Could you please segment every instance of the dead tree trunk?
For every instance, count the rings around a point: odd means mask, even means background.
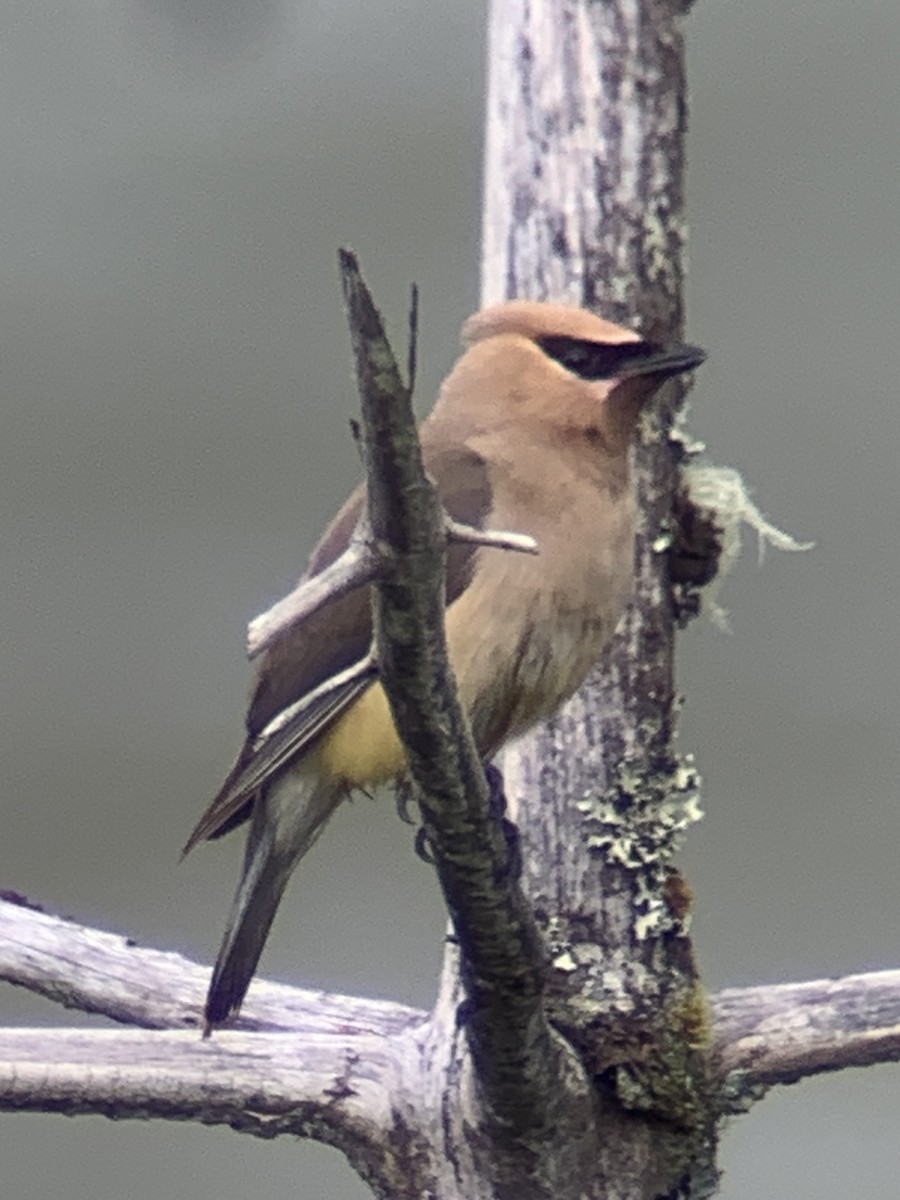
[[[554,1020],[572,1041],[595,1080],[603,1110],[597,1177],[582,1182],[597,1197],[647,1197],[669,1193],[679,1180],[715,1177],[702,1053],[708,1022],[686,932],[691,893],[668,862],[674,841],[695,815],[695,773],[673,752],[673,614],[667,561],[677,454],[668,436],[683,392],[672,382],[644,425],[634,467],[644,519],[636,556],[636,601],[604,664],[558,718],[505,753],[506,789],[518,804],[529,893],[550,946],[558,949],[552,982]],[[683,4],[654,0],[494,0],[490,31],[482,295],[484,303],[512,297],[550,298],[582,305],[652,337],[681,337],[685,234],[683,191],[687,102],[682,34]]]

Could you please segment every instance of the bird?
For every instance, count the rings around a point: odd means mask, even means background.
[[[633,589],[636,501],[629,475],[629,453],[641,409],[666,379],[699,366],[706,354],[695,345],[658,343],[583,309],[556,303],[515,300],[489,306],[468,319],[462,329],[463,352],[442,385],[432,412],[419,428],[424,464],[451,519],[479,529],[528,533],[538,542],[536,555],[453,541],[447,551],[445,624],[449,657],[479,753],[488,762],[505,743],[554,713],[582,684],[614,633]],[[243,869],[206,996],[203,1036],[239,1012],[290,875],[342,801],[355,791],[405,780],[407,761],[376,671],[349,670],[368,656],[373,636],[368,583],[281,629],[261,657],[246,716],[246,738],[233,768],[189,837],[184,853],[249,821]],[[364,483],[347,499],[314,548],[301,581],[320,574],[346,549],[367,499]]]

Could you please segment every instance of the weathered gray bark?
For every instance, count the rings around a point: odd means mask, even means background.
[[[445,994],[433,1015],[377,1000],[317,993],[256,980],[236,1029],[222,1030],[210,1041],[200,1039],[201,1008],[209,971],[176,955],[135,946],[122,936],[84,928],[18,904],[0,901],[0,977],[73,1008],[105,1015],[139,1028],[123,1031],[72,1029],[9,1029],[0,1031],[0,1111],[95,1113],[117,1118],[195,1120],[269,1138],[285,1133],[325,1141],[341,1149],[378,1194],[386,1197],[492,1195],[489,1178],[481,1185],[471,1160],[486,1158],[487,1147],[466,1089],[466,1047]],[[717,1108],[726,1113],[742,1113],[776,1083],[791,1083],[815,1073],[900,1059],[900,970],[842,979],[729,990],[711,998],[711,1039],[706,1060]],[[595,1106],[581,1097],[587,1118],[583,1138],[548,1147],[556,1170],[568,1168],[572,1185],[586,1181],[578,1195],[589,1195],[596,1168]],[[632,1194],[639,1182],[625,1173],[610,1195]],[[617,1125],[600,1117],[601,1136],[614,1148]]]
[[[582,1182],[587,1196],[646,1197],[669,1193],[679,1181],[690,1181],[695,1196],[713,1176],[714,1126],[702,1049],[707,1034],[705,1004],[687,938],[690,895],[669,861],[675,842],[695,815],[695,773],[673,753],[673,621],[665,557],[676,467],[667,437],[681,393],[673,383],[644,425],[634,467],[644,519],[636,557],[636,601],[604,664],[560,715],[503,756],[507,790],[518,806],[527,863],[527,889],[553,951],[554,1020],[578,1048],[603,1101],[601,1152],[596,1171]],[[612,0],[591,4],[568,0],[497,0],[492,15],[484,222],[483,301],[510,296],[564,299],[653,336],[681,337],[685,228],[683,207],[686,101],[680,7],[660,0]]]

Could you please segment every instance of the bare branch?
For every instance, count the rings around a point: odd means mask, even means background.
[[[386,1039],[370,1036],[353,1039],[333,1035],[304,1033],[302,1043],[288,1035],[222,1031],[214,1041],[202,1041],[192,1032],[155,1032],[128,1030],[78,1030],[17,1029],[0,1031],[0,1109],[9,1111],[56,1112],[72,1115],[90,1113],[117,1119],[154,1117],[225,1125],[269,1139],[285,1132],[333,1143],[358,1158],[362,1146],[374,1162],[382,1156],[384,1143],[393,1123],[392,1106],[403,1085],[401,1057]]]
[[[482,530],[457,521],[445,514],[445,529],[448,540],[452,542],[461,542],[533,554],[539,554],[539,546],[537,540],[530,535],[504,531]]]
[[[416,379],[418,352],[418,328],[419,296],[418,287],[414,282],[411,287],[410,306],[408,320],[407,386],[411,396],[414,392]]]
[[[285,1132],[327,1140],[370,1169],[384,1141],[387,1102],[396,1106],[399,1088],[415,1108],[422,1096],[421,1051],[457,1019],[447,994],[433,1017],[403,1006],[255,981],[238,1023],[211,1043],[197,1039],[207,970],[177,955],[138,947],[126,937],[77,925],[20,903],[0,902],[0,977],[66,1005],[145,1027],[146,1031],[0,1030],[0,1110],[90,1112],[113,1116],[203,1120],[270,1137]],[[742,1112],[774,1085],[792,1083],[815,1073],[900,1060],[900,970],[841,978],[725,991],[711,998],[713,1041],[708,1053],[709,1075],[721,1111]]]
[[[446,545],[444,513],[424,470],[408,388],[403,383],[379,315],[361,277],[355,255],[341,252],[341,270],[357,366],[364,422],[371,528],[385,561],[375,608],[379,669],[409,761],[441,884],[461,948],[461,974],[466,996],[465,1028],[487,1112],[517,1134],[549,1128],[558,1120],[564,1073],[563,1055],[544,1015],[537,937],[531,913],[515,878],[502,820],[492,805],[484,773],[460,702],[448,658],[444,630],[444,568]]]
[[[846,977],[842,979],[725,990],[713,998],[714,1059],[733,1108],[743,1109],[772,1085],[793,1083],[813,1074],[900,1060],[900,971],[895,970]]]
[[[363,516],[352,536],[347,550],[330,565],[315,576],[301,581],[293,591],[250,622],[247,637],[247,656],[252,659],[263,652],[289,627],[309,617],[327,604],[372,581],[377,571],[377,561],[369,543],[367,518]]]
[[[29,907],[0,901],[0,978],[69,1007],[149,1029],[201,1028],[202,1006],[210,970],[179,955],[138,947],[132,940],[121,935],[88,928]],[[398,1004],[316,992],[255,980],[239,1018],[232,1023],[232,1029],[321,1034],[393,1035],[423,1023],[427,1014]]]

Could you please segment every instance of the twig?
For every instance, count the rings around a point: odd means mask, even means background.
[[[364,512],[345,552],[328,567],[314,576],[302,580],[293,591],[250,622],[247,637],[247,654],[251,660],[268,649],[286,630],[358,587],[374,582],[379,573],[379,557],[373,550],[369,533],[368,515]],[[482,530],[457,521],[444,514],[445,535],[449,542],[466,543],[532,554],[540,553],[537,541],[529,535],[508,531]]]
[[[530,535],[506,531],[482,530],[457,521],[445,514],[445,530],[448,541],[473,544],[532,554],[539,554],[539,543]]]
[[[250,622],[247,637],[247,655],[252,659],[267,649],[287,628],[309,617],[327,604],[372,581],[376,574],[378,563],[372,551],[368,534],[368,519],[364,516],[357,525],[346,551],[324,570],[312,577],[301,581],[293,591]]]
[[[408,320],[407,386],[410,396],[414,392],[416,380],[418,340],[418,325],[419,295],[417,286],[414,282],[411,288],[410,305]]]

